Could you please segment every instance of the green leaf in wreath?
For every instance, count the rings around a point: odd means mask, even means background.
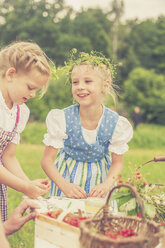
[[[136,208],[136,202],[135,198],[134,198],[130,199],[130,200],[123,204],[119,207],[119,211],[123,212],[127,212],[132,210]]]
[[[147,203],[143,201],[144,206],[144,210],[147,216],[151,219],[153,219],[154,218],[156,214],[156,210],[154,205],[150,204]]]

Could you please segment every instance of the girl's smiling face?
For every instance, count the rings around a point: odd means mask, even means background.
[[[74,67],[72,73],[71,77],[72,79],[72,93],[74,98],[80,105],[80,106],[84,105],[85,106],[96,105],[100,105],[102,102],[102,98],[104,94],[104,81],[100,71],[98,67],[93,67],[92,65],[88,65],[84,64],[85,65],[79,65]]]
[[[29,99],[35,97],[36,93],[40,88],[44,87],[48,83],[49,77],[48,75],[44,75],[38,70],[34,68],[32,69],[28,72],[24,72],[22,71],[16,72],[14,68],[10,68],[11,70],[7,76],[8,78],[8,82],[7,86],[8,98],[7,100],[8,104],[6,105],[10,105],[11,108],[13,104],[14,103],[18,104],[22,104],[25,102]]]

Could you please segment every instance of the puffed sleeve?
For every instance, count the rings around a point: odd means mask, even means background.
[[[122,154],[128,151],[128,147],[129,148],[127,144],[132,138],[133,136],[133,130],[132,126],[128,120],[125,117],[119,116],[118,123],[117,121],[116,127],[114,131],[114,133],[111,140],[110,139],[109,151],[118,154]]]
[[[65,118],[64,111],[59,109],[52,109],[48,114],[46,120],[47,132],[44,136],[44,138],[43,143],[47,146],[52,146],[55,148],[63,148],[64,146],[64,139],[67,139],[68,135],[67,137],[66,131]]]
[[[20,134],[25,128],[28,121],[30,112],[28,107],[24,104],[20,105],[19,104],[20,109],[20,113],[19,120],[17,127],[17,132],[15,136],[12,141],[12,143],[17,144],[21,143],[20,142]]]

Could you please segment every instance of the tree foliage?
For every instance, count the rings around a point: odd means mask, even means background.
[[[162,87],[162,81],[165,74],[165,16],[160,16],[156,19],[148,19],[141,21],[137,19],[128,20],[124,23],[120,21],[124,10],[124,0],[113,0],[110,9],[103,10],[99,8],[94,9],[90,8],[86,10],[82,9],[78,12],[66,5],[65,0],[0,0],[0,45],[2,46],[16,40],[31,40],[38,43],[48,56],[58,66],[63,65],[71,49],[76,48],[80,51],[89,52],[93,50],[99,51],[111,59],[115,58],[115,63],[118,64],[117,70],[118,74],[115,83],[120,86],[123,97],[120,98],[127,108],[131,111],[131,106],[138,104],[144,111],[144,120],[149,121],[156,122],[165,124],[165,120],[161,115],[164,105],[160,102],[164,101]],[[31,119],[39,120],[43,120],[50,109],[56,107],[63,107],[73,102],[72,101],[71,91],[61,82],[54,82],[52,78],[50,86],[46,94],[40,101],[33,99],[28,104],[31,110]],[[146,91],[148,90],[147,85],[150,85],[150,89],[152,96],[148,97]],[[131,97],[126,91],[130,92],[132,88],[134,95]],[[155,94],[155,88],[157,84],[161,87],[157,89],[157,94]],[[134,102],[138,96],[138,103]],[[149,74],[154,77],[154,84],[152,78]],[[137,80],[132,80],[133,75]],[[129,100],[129,104],[127,104],[127,96]],[[146,87],[142,88],[143,82]],[[159,92],[160,97],[156,96]],[[128,82],[131,82],[127,88]],[[117,29],[115,28],[117,22]],[[137,67],[142,69],[136,69]]]
[[[12,41],[17,40],[32,40],[38,43],[53,60],[57,57],[55,52],[59,43],[59,40],[61,36],[61,32],[59,27],[59,23],[61,19],[61,15],[65,17],[68,13],[71,10],[64,5],[64,0],[55,0],[51,1],[45,0],[41,0],[37,1],[33,0],[28,1],[24,0],[9,0],[0,1],[0,15],[3,20],[0,30],[0,35],[2,44],[6,44]]]
[[[157,123],[161,124],[165,123],[165,117],[164,113],[165,105],[165,77],[164,75],[156,74],[154,70],[149,70],[142,68],[137,68],[133,70],[132,70],[124,84],[124,88],[123,99],[127,108],[128,110],[129,108],[130,113],[133,112],[134,107],[138,105],[141,109],[143,116],[144,121]]]
[[[143,67],[147,69],[154,69],[158,73],[165,74],[165,50],[164,46],[165,40],[165,16],[161,16],[156,20],[148,19],[141,22],[137,20],[132,20],[127,22],[127,24],[120,27],[122,30],[122,37],[120,37],[120,44],[118,53],[119,60],[122,64],[121,73],[121,78],[126,79],[131,70],[137,67]]]

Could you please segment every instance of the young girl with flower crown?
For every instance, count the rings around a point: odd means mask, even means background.
[[[35,96],[37,90],[42,89],[43,93],[46,89],[50,75],[50,67],[45,55],[41,49],[37,44],[30,42],[15,42],[3,48],[0,52],[0,125],[0,208],[3,221],[7,220],[7,186],[25,194],[31,198],[35,198],[48,192],[50,187],[48,179],[41,179],[30,181],[23,171],[16,157],[16,147],[20,140],[20,134],[24,129],[29,117],[29,110],[25,103],[26,101]]]
[[[70,60],[65,65],[64,70],[71,75],[72,89],[73,98],[78,104],[70,106],[64,109],[54,109],[49,112],[46,119],[47,133],[44,137],[44,144],[46,145],[42,160],[42,167],[52,181],[52,186],[49,194],[59,196],[64,195],[73,198],[98,197],[105,197],[107,193],[113,185],[123,167],[123,155],[128,149],[127,143],[131,140],[133,133],[132,127],[128,120],[103,105],[103,99],[106,93],[110,93],[113,97],[115,93],[113,87],[112,76],[113,70],[110,61],[102,55],[92,52],[89,54],[85,53],[81,53],[76,57],[72,56]]]

